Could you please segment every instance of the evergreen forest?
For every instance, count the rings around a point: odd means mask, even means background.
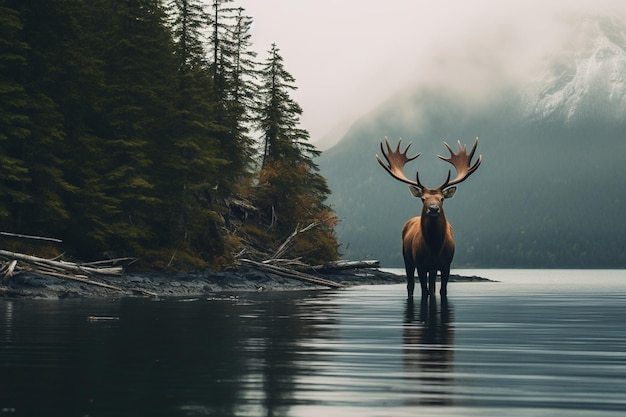
[[[310,263],[321,263],[337,259],[338,242],[334,230],[336,217],[325,201],[331,193],[314,160],[320,153],[308,141],[308,132],[298,127],[302,109],[289,95],[296,87],[276,45],[268,45],[267,57],[261,59],[251,50],[251,18],[231,0],[214,0],[209,3],[198,0],[0,0],[0,231],[18,234],[55,237],[63,241],[61,248],[23,241],[0,236],[3,248],[37,251],[49,255],[60,250],[77,259],[86,260],[126,256],[140,258],[143,268],[183,270],[226,267],[243,251],[273,252],[297,230],[308,229],[294,238],[288,256]]]

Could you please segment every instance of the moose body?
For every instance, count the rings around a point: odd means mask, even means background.
[[[407,288],[409,296],[413,295],[415,283],[414,276],[416,268],[424,296],[428,290],[426,284],[428,274],[428,285],[430,293],[434,293],[437,271],[441,271],[441,293],[445,294],[450,271],[450,267],[454,254],[455,245],[451,227],[443,214],[433,218],[424,213],[419,217],[414,217],[407,221],[402,229],[403,255],[407,280]]]
[[[394,151],[385,137],[386,151],[381,142],[381,150],[388,164],[384,163],[377,154],[377,160],[394,178],[408,184],[411,192],[415,197],[420,198],[423,204],[420,216],[409,219],[405,224],[402,231],[403,253],[407,283],[407,292],[409,297],[413,296],[415,284],[415,271],[417,270],[423,297],[435,294],[437,270],[441,272],[441,286],[440,293],[444,298],[447,294],[447,285],[450,273],[450,266],[454,256],[455,244],[451,224],[447,221],[443,208],[444,199],[452,197],[456,190],[455,185],[463,181],[477,169],[483,159],[480,155],[474,165],[470,165],[478,143],[477,138],[468,156],[466,147],[459,142],[459,153],[454,153],[448,144],[444,143],[452,155],[447,158],[442,156],[438,157],[452,164],[457,172],[456,178],[450,181],[450,170],[446,181],[438,187],[431,189],[421,184],[418,172],[415,181],[408,179],[403,172],[404,165],[409,161],[416,159],[420,154],[410,157],[406,156],[411,143],[404,151],[400,151],[401,140]]]

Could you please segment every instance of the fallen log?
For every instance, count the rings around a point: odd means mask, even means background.
[[[320,272],[330,272],[349,269],[371,269],[380,267],[380,261],[376,260],[367,260],[353,261],[342,260],[338,261],[330,262],[326,264],[313,266],[311,269]]]
[[[61,239],[46,237],[30,235],[26,235],[14,233],[6,232],[0,232],[0,235],[5,236],[19,238],[46,241],[58,243],[62,243]]]
[[[238,260],[241,264],[247,264],[253,266],[258,269],[273,273],[277,275],[299,280],[313,284],[320,285],[332,288],[341,288],[344,286],[339,283],[321,278],[315,276],[291,269],[281,267],[267,263],[254,261],[252,260],[243,258]]]
[[[47,259],[29,255],[2,250],[0,250],[0,258],[7,259],[7,264],[0,268],[0,274],[6,279],[10,278],[15,272],[26,271],[68,280],[77,281],[86,284],[96,286],[123,293],[131,293],[152,296],[157,296],[157,294],[148,290],[130,288],[126,289],[116,285],[92,279],[94,277],[98,276],[102,278],[107,277],[121,277],[125,269],[121,266],[97,266],[100,265],[112,264],[133,260],[130,258],[122,258],[115,260],[93,262],[89,264],[81,264],[53,259]]]
[[[79,265],[84,266],[94,266],[98,267],[106,265],[111,266],[118,266],[127,267],[131,265],[139,260],[138,258],[124,257],[120,258],[115,258],[103,260],[88,262],[84,262]]]
[[[120,266],[108,267],[102,267],[86,266],[70,262],[57,260],[51,260],[4,250],[0,250],[0,256],[10,260],[16,260],[21,261],[35,265],[44,265],[60,272],[68,272],[80,274],[88,274],[122,276],[124,268]]]

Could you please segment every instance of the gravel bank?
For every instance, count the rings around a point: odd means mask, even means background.
[[[87,283],[26,272],[21,272],[7,279],[0,280],[0,298],[60,299],[69,298],[115,298],[131,296],[177,297],[200,296],[226,292],[275,291],[318,290],[325,287],[250,268],[239,269],[222,272],[212,272],[177,274],[152,273],[146,274],[127,274],[121,278],[98,279],[99,282],[114,288],[107,288]],[[344,286],[394,284],[405,283],[405,277],[376,269],[353,269],[331,274],[319,274],[321,278],[342,284]],[[478,277],[468,277],[453,275],[449,281],[480,281],[486,279]]]

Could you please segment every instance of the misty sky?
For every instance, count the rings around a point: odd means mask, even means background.
[[[562,41],[568,34],[567,23],[572,14],[580,12],[626,16],[626,0],[532,0],[518,1],[496,0],[393,0],[381,1],[359,0],[235,0],[254,20],[252,35],[253,47],[264,61],[272,43],[276,43],[283,57],[286,70],[295,77],[298,90],[291,95],[303,108],[302,127],[308,130],[314,143],[338,140],[350,124],[397,93],[422,83],[432,85],[444,82],[453,88],[475,96],[485,95],[490,86],[503,82],[529,80],[537,73],[546,55],[561,48]]]

